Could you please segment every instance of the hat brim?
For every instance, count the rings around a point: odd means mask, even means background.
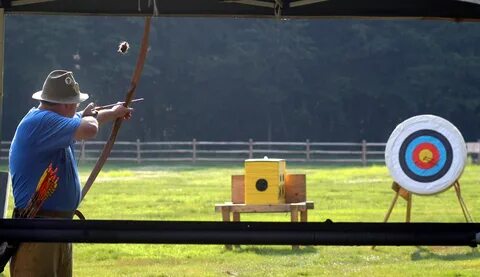
[[[69,98],[60,100],[56,99],[52,99],[47,97],[44,97],[43,92],[42,90],[35,92],[32,96],[33,99],[38,100],[47,101],[52,103],[67,104],[73,104],[80,103],[88,99],[89,95],[85,93],[79,93],[78,97]]]

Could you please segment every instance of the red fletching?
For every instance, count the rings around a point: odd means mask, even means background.
[[[57,176],[58,168],[53,168],[51,163],[44,172],[40,179],[38,184],[36,190],[29,201],[26,208],[23,211],[20,216],[22,218],[33,218],[41,207],[45,201],[47,199],[51,196],[57,187],[59,177]]]

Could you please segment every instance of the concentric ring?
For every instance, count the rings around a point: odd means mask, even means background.
[[[399,155],[400,166],[407,176],[416,181],[425,183],[437,180],[443,177],[448,171],[452,162],[452,148],[445,136],[433,130],[419,130],[409,135],[403,142],[400,148]],[[432,155],[430,160],[423,160],[420,154],[427,149]],[[424,155],[428,157],[428,153]]]

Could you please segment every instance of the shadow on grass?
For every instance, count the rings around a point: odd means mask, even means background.
[[[282,256],[295,255],[295,256],[315,253],[319,250],[312,246],[302,246],[298,249],[286,248],[281,248],[281,249],[266,247],[244,246],[240,246],[240,248],[234,246],[233,252],[244,253],[253,253],[261,255]]]
[[[480,252],[475,248],[471,248],[470,252],[464,253],[466,252],[460,253],[449,253],[441,250],[448,250],[450,247],[440,247],[434,248],[417,246],[417,251],[411,254],[411,260],[415,261],[422,260],[443,260],[448,261],[469,260],[476,259],[480,258]]]

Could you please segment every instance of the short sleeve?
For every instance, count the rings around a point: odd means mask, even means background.
[[[40,147],[46,150],[51,150],[64,148],[70,146],[74,141],[74,137],[75,133],[81,122],[81,118],[76,114],[73,118],[65,117],[53,112],[47,112],[43,117],[39,126],[37,130],[38,134],[37,138],[39,138]]]

